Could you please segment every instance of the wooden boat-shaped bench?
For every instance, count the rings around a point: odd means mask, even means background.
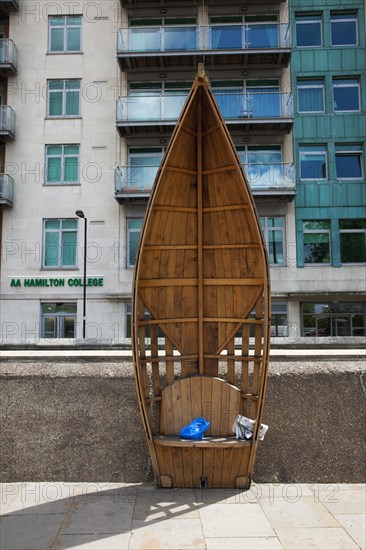
[[[199,70],[174,131],[158,173],[148,205],[135,266],[133,298],[133,350],[138,398],[150,452],[153,469],[159,487],[249,487],[256,453],[265,392],[269,352],[270,310],[269,272],[265,248],[251,192],[233,144],[203,71]],[[211,422],[203,441],[182,440],[178,435],[181,428],[200,415]],[[234,419],[239,413],[256,421],[252,440],[236,440],[232,430]],[[249,347],[250,336],[255,344]]]

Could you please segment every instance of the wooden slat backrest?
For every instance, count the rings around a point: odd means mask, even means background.
[[[242,399],[240,390],[220,378],[204,376],[193,376],[178,381],[164,389],[162,393],[161,408],[160,433],[164,435],[179,435],[179,430],[200,415],[210,421],[210,429],[204,434],[214,436],[232,436],[232,425],[236,415],[243,413]]]

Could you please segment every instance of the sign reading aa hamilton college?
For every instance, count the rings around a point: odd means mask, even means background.
[[[70,287],[84,287],[84,278],[67,278],[69,279],[61,278],[26,278],[22,281],[21,279],[17,278],[12,278],[10,284],[11,287],[63,287],[67,286]],[[104,277],[91,277],[86,279],[86,287],[104,287]]]

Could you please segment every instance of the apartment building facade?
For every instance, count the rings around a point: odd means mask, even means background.
[[[272,283],[272,335],[280,341],[298,341],[324,337],[342,337],[349,341],[365,334],[365,311],[360,305],[364,292],[362,247],[365,243],[362,208],[366,208],[362,132],[365,108],[359,99],[358,110],[353,113],[354,127],[350,135],[348,112],[310,111],[309,102],[317,100],[319,78],[332,82],[331,53],[325,70],[317,62],[320,46],[301,43],[316,14],[311,6],[290,4],[277,0],[262,3],[230,1],[152,1],[128,0],[35,2],[24,0],[17,2],[0,2],[19,9],[9,15],[8,35],[19,50],[18,70],[6,74],[7,98],[16,116],[16,134],[5,137],[3,169],[14,185],[14,196],[2,205],[1,313],[1,342],[64,341],[82,338],[84,230],[87,223],[86,335],[89,340],[129,343],[132,273],[144,214],[157,169],[199,64],[203,61],[218,103],[229,128],[252,189],[268,249]],[[357,24],[357,42],[349,45],[324,43],[320,47],[355,59],[355,67],[336,71],[335,93],[346,87],[346,102],[359,82],[358,93],[362,85],[362,49],[365,43],[363,7],[358,2],[339,13],[317,9],[323,18],[341,16],[332,26]],[[305,176],[320,166],[321,148],[334,142],[332,154],[338,154],[341,170],[352,169],[352,182]],[[356,261],[348,262],[334,254],[337,219],[340,251],[357,246]],[[332,262],[316,261],[325,250],[323,233],[332,236]],[[346,130],[330,140],[332,117]],[[341,304],[345,307],[335,311],[326,304]],[[317,135],[321,118],[325,129]],[[87,221],[76,215],[81,210]]]

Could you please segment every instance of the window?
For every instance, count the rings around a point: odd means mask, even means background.
[[[48,145],[46,148],[46,184],[71,184],[79,182],[79,145]]]
[[[128,154],[128,173],[127,178],[128,182],[128,186],[137,187],[141,190],[149,190],[152,188],[163,154],[163,148],[130,148]]]
[[[344,46],[349,45],[357,45],[357,18],[355,13],[345,14],[346,13],[337,14],[335,13],[330,15],[331,31],[331,45],[340,45]]]
[[[296,25],[296,43],[298,47],[307,47],[322,46],[322,28],[321,30],[322,23],[321,14],[308,14],[304,15],[300,14],[295,17]]]
[[[335,149],[336,171],[336,175],[338,179],[362,179],[362,146],[359,144],[348,144],[346,145],[336,144]]]
[[[125,329],[125,338],[132,338],[132,307],[131,302],[126,302],[125,309],[126,318]],[[150,338],[150,325],[145,325],[145,338]],[[144,318],[147,319],[152,319],[151,315],[145,307]],[[158,338],[164,338],[164,334],[160,328],[158,328]]]
[[[351,220],[339,220],[340,243],[341,261],[342,264],[351,263],[366,263],[366,219],[355,219]]]
[[[41,306],[41,338],[53,339],[56,338],[75,338],[76,313],[77,309],[76,303],[43,303]]]
[[[74,117],[80,115],[80,96],[81,80],[48,80],[48,92],[47,97],[48,104],[47,115],[50,117]]]
[[[324,112],[324,83],[323,79],[316,79],[308,80],[298,79],[297,83],[298,103],[298,109],[299,113],[306,112]]]
[[[142,227],[143,222],[143,218],[131,218],[127,220],[127,268],[133,268],[135,264],[138,247],[140,235]]]
[[[252,189],[273,188],[283,187],[287,186],[286,177],[290,174],[287,174],[287,167],[289,166],[282,163],[282,153],[280,145],[268,146],[253,146],[238,147],[237,151],[245,172],[249,180]]]
[[[303,228],[304,250],[304,264],[330,264],[330,224],[329,220],[318,220],[316,221],[303,221]]]
[[[44,219],[44,233],[43,266],[46,268],[69,268],[76,267],[77,263],[76,251],[77,249],[77,220],[73,219]]]
[[[327,176],[327,163],[326,159],[327,153],[325,145],[304,145],[299,147],[300,173],[300,180],[324,180]]]
[[[285,259],[284,255],[285,245],[285,237],[284,233],[285,229],[285,222],[284,217],[260,217],[260,223],[262,228],[263,234],[267,249],[270,265],[285,265]]]
[[[49,19],[49,51],[54,53],[57,52],[80,52],[81,48],[81,16],[51,16]]]
[[[361,303],[360,304],[352,303],[334,303],[317,304],[315,303],[306,303],[302,304],[302,336],[328,337],[333,336],[365,336],[365,323],[366,305]]]
[[[288,337],[288,321],[287,302],[278,302],[272,301],[271,308],[271,337]]]
[[[338,78],[333,78],[333,91],[334,111],[360,111],[359,78],[348,78],[344,79]]]

